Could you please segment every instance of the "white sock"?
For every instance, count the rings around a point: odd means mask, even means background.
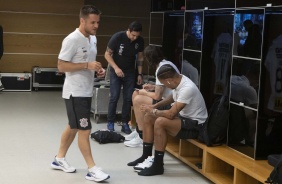
[[[59,159],[56,155],[56,160],[60,161],[58,160],[64,160],[65,158],[66,157],[60,158]]]
[[[92,171],[93,171],[98,168],[96,165],[91,168],[87,170]]]

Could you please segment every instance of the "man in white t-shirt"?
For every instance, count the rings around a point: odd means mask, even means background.
[[[66,154],[77,133],[78,135],[78,145],[88,167],[88,172],[85,178],[96,182],[103,181],[111,177],[102,171],[95,163],[92,156],[89,139],[91,130],[90,113],[94,82],[94,75],[96,70],[98,77],[102,77],[105,75],[105,71],[100,63],[96,61],[97,50],[97,46],[96,32],[99,26],[101,12],[94,6],[90,5],[86,5],[81,8],[79,18],[80,16],[80,24],[78,28],[67,36],[63,41],[60,53],[58,57],[58,68],[60,72],[65,72],[66,76],[63,88],[63,94],[62,96],[65,100],[67,114],[69,122],[61,137],[60,147],[54,160],[51,164],[51,168],[62,170],[68,173],[76,172],[76,169],[68,164],[65,158]]]
[[[134,91],[132,97],[134,112],[136,118],[137,126],[136,131],[133,131],[130,135],[125,136],[125,140],[124,144],[129,147],[136,147],[143,146],[142,136],[143,124],[143,120],[145,112],[140,111],[140,106],[143,104],[147,104],[149,105],[154,104],[163,99],[171,95],[172,91],[170,88],[166,88],[163,84],[161,84],[157,77],[157,73],[159,69],[162,65],[167,64],[171,65],[178,73],[180,73],[176,66],[172,62],[165,60],[161,48],[157,46],[149,45],[144,50],[144,55],[150,67],[156,68],[155,77],[156,75],[156,81],[155,85],[151,84],[144,84],[142,89],[138,89]],[[161,108],[170,108],[170,105]],[[135,162],[128,165],[134,164],[132,166],[136,166]],[[150,152],[148,156],[152,156],[152,152]],[[150,146],[154,146],[150,144],[145,146]]]
[[[173,89],[172,94],[165,99],[153,105],[142,105],[139,110],[146,112],[143,124],[143,137],[144,143],[153,143],[154,142],[155,149],[154,160],[151,166],[145,168],[138,173],[138,175],[145,176],[161,175],[164,171],[163,160],[165,149],[167,142],[168,134],[174,137],[177,137],[181,139],[193,139],[198,137],[199,131],[205,122],[208,115],[205,103],[202,95],[197,86],[187,77],[177,73],[175,69],[170,65],[165,64],[159,68],[157,75],[158,79],[165,87]],[[148,150],[144,144],[143,149],[143,155],[135,161],[141,161],[146,159],[144,155]],[[173,104],[169,110],[158,110],[158,108],[169,104]]]

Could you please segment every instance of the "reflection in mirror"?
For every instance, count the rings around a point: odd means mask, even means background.
[[[253,58],[261,58],[261,54],[262,34],[264,18],[264,10],[262,9],[253,9],[251,10],[237,10],[234,19],[234,46],[233,55],[235,55]]]
[[[231,101],[245,105],[257,109],[258,97],[259,78],[260,68],[260,62],[255,60],[250,60],[244,59],[234,58],[232,67],[231,86],[231,95],[230,97]]]
[[[280,35],[274,39],[269,49],[268,50],[266,58],[264,63],[267,70],[270,81],[271,89],[271,94],[269,98],[267,107],[270,110],[278,112],[282,112],[282,35]]]
[[[257,111],[246,108],[243,107],[235,104],[230,104],[230,116],[229,120],[228,137],[228,146],[229,146],[249,156],[254,158],[254,147],[255,139],[256,127]]]
[[[282,116],[282,83],[279,81],[282,81],[281,73],[282,67],[282,34],[282,26],[276,26],[281,23],[282,15],[282,7],[270,7],[265,9],[265,17],[264,36],[263,43],[264,47],[263,52],[263,64],[261,68],[261,77],[259,98],[260,100],[259,104],[260,112],[260,117],[263,118],[267,117],[271,118],[275,117]]]
[[[155,13],[151,12],[150,16],[150,34],[149,39],[150,37],[150,44],[156,45],[160,45],[161,46],[163,42],[163,15],[164,17],[163,13]]]
[[[166,59],[174,63],[180,71],[181,69],[181,63],[179,60],[181,53],[182,55],[182,50],[183,46],[178,42],[182,42],[183,38],[184,20],[184,12],[179,12],[173,11],[175,12],[166,12],[164,16],[163,40],[163,46],[162,46]]]
[[[213,104],[215,98],[224,94],[229,94],[229,85],[231,69],[231,63],[233,35],[234,9],[221,9],[219,10],[205,10],[204,12],[203,39],[202,51],[201,70],[201,79],[200,77],[201,84],[200,88],[203,95],[208,108]]]
[[[203,16],[203,12],[186,12],[185,15],[185,19],[184,38],[184,49],[201,50],[202,34],[202,26]]]
[[[182,68],[181,73],[186,76],[189,77],[199,88],[199,83],[200,59],[201,53],[189,51],[183,51],[183,57]]]
[[[215,73],[215,81],[214,94],[218,94],[222,95],[226,86],[228,82],[227,80],[229,79],[228,76],[229,76],[231,60],[232,56],[232,46],[233,40],[231,34],[227,31],[223,32],[218,36],[214,45],[211,57],[213,58],[216,70]]]

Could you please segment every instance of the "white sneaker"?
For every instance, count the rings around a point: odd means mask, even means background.
[[[54,160],[51,164],[51,167],[54,169],[63,170],[64,172],[71,173],[75,172],[77,170],[74,167],[70,166],[68,162],[67,162],[65,158],[59,159],[57,159],[56,156]]]
[[[102,169],[96,166],[94,166],[94,168],[87,170],[89,171],[85,177],[88,181],[89,180],[93,181],[98,182],[106,180],[110,178],[110,176],[102,171]]]
[[[142,162],[143,163],[138,163],[137,165],[133,167],[135,171],[139,172],[146,168],[147,168],[151,167],[154,161],[154,156],[149,156],[149,157]]]
[[[125,137],[125,141],[129,141],[133,139],[137,136],[139,136],[138,132],[135,130],[133,132],[128,135],[123,136]]]
[[[138,136],[140,135],[137,136],[131,140],[129,141],[125,141],[124,144],[125,146],[132,147],[143,147],[143,140]]]

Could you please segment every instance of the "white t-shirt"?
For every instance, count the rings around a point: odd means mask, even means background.
[[[97,41],[96,36],[91,36],[88,38],[83,35],[77,28],[75,31],[71,33],[64,39],[62,43],[62,47],[58,57],[61,60],[74,63],[80,63],[91,62],[96,61],[97,49]],[[94,71],[90,70],[80,70],[73,72],[66,72],[66,76],[63,88],[63,93],[62,97],[66,99],[70,99],[70,96],[77,97],[92,97],[93,93],[94,79]]]
[[[158,68],[157,68],[155,73],[156,79],[156,83],[154,84],[159,85],[163,86],[163,85],[159,80],[157,76],[158,71],[161,66],[167,64],[171,65],[177,72],[178,73],[180,73],[177,67],[171,62],[166,60],[162,60],[159,64]],[[172,89],[168,88],[165,87],[165,89],[163,93],[163,98],[166,98],[172,94]]]
[[[190,118],[190,119],[199,121],[198,122],[198,124],[201,124],[205,122],[208,115],[206,107],[205,102],[201,93],[196,85],[187,77],[183,75],[180,83],[177,87],[177,88],[173,90],[173,98],[175,102],[186,103],[185,107],[178,113],[183,117]]]
[[[269,72],[271,88],[271,94],[268,103],[268,109],[278,112],[282,112],[282,35],[279,36],[273,40],[272,44],[268,51],[265,62],[266,67]]]

